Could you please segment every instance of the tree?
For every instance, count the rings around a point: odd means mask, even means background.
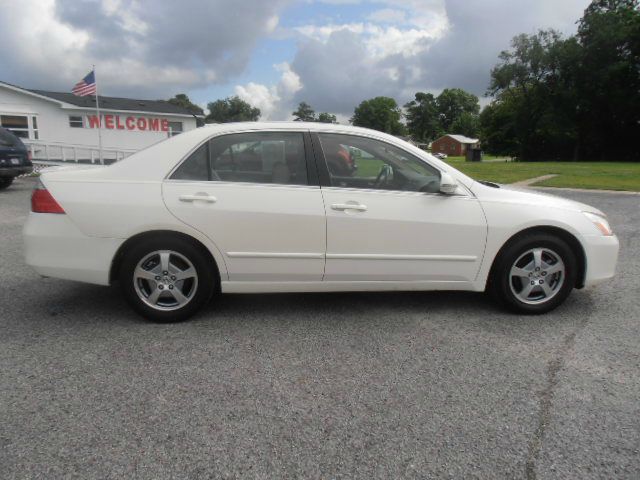
[[[325,123],[338,124],[337,119],[335,115],[325,112],[321,112],[318,116],[316,120],[316,121],[321,123]]]
[[[223,123],[249,121],[257,121],[260,117],[261,113],[259,109],[252,106],[237,96],[233,96],[220,100],[215,101],[208,104],[209,114],[205,119],[207,123]]]
[[[295,121],[313,122],[316,121],[315,112],[310,105],[305,102],[300,102],[297,110],[291,113],[295,117],[294,120]]]
[[[491,81],[488,93],[496,98],[495,110],[501,114],[496,117],[509,122],[517,148],[517,156],[522,160],[544,160],[570,157],[576,131],[572,126],[571,113],[567,107],[572,93],[563,73],[567,65],[575,62],[572,40],[563,40],[559,33],[552,30],[541,31],[534,35],[519,34],[512,41],[512,49],[499,54],[500,62],[491,72]]]
[[[579,22],[577,39],[581,48],[580,65],[575,74],[578,144],[578,155],[590,159],[604,159],[611,158],[639,160],[636,144],[640,134],[638,115],[640,108],[640,9],[638,0],[593,0]]]
[[[501,99],[493,102],[485,107],[481,113],[479,118],[480,126],[480,136],[482,140],[482,147],[484,151],[496,155],[503,155],[513,157],[519,155],[519,147],[516,138],[515,125],[513,113],[513,108],[509,105],[507,99]]]
[[[401,111],[394,99],[387,97],[380,96],[362,102],[355,108],[353,117],[350,119],[353,125],[374,129],[394,135],[402,135],[404,132],[404,125],[400,122],[402,115]]]
[[[480,124],[479,115],[468,112],[464,112],[455,119],[451,126],[451,132],[457,134],[461,134],[473,138],[477,138],[479,132]]]
[[[168,100],[168,103],[184,108],[193,114],[198,115],[203,115],[204,113],[202,108],[195,104],[191,102],[188,96],[184,92],[176,95],[172,98]]]
[[[434,140],[441,135],[443,131],[440,123],[440,119],[436,99],[432,94],[428,93],[419,92],[415,94],[415,99],[405,104],[407,124],[407,129],[409,133],[414,140],[427,143]]]
[[[437,109],[440,119],[440,125],[444,133],[458,133],[452,130],[453,124],[465,113],[475,115],[479,115],[480,107],[478,97],[459,88],[453,88],[449,89],[444,89],[436,99]]]
[[[444,89],[438,97],[428,93],[419,92],[415,94],[415,99],[405,105],[407,122],[407,128],[415,141],[429,142],[446,133],[462,134],[469,136],[477,136],[479,128],[479,119],[478,115],[480,109],[478,97],[459,88]]]
[[[500,54],[500,61],[491,74],[491,82],[488,93],[495,97],[488,111],[481,116],[481,127],[485,148],[516,148],[518,156],[524,160],[566,159],[599,160],[640,160],[636,146],[636,139],[640,137],[640,126],[637,113],[640,109],[640,4],[638,0],[593,0],[580,20],[577,35],[565,39],[552,30],[539,32],[535,35],[519,35],[512,40],[511,49]],[[506,131],[513,135],[513,142],[505,141]]]

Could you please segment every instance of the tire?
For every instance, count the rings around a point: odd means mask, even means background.
[[[551,311],[564,302],[573,289],[576,282],[577,268],[576,256],[566,242],[557,236],[545,233],[531,233],[516,239],[501,251],[493,266],[489,282],[489,292],[495,300],[514,312],[526,314],[541,314]]]
[[[0,177],[0,190],[6,189],[7,188],[13,183],[14,177]]]
[[[217,284],[217,277],[215,265],[203,249],[186,238],[177,236],[163,235],[156,238],[147,238],[136,243],[125,253],[119,271],[119,280],[124,296],[134,309],[144,318],[157,323],[167,323],[185,321],[210,301]]]

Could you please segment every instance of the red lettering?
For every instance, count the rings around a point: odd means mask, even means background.
[[[125,121],[126,127],[129,130],[134,130],[135,128],[135,121],[134,117],[127,117]]]
[[[100,128],[100,122],[99,118],[95,115],[88,115],[87,117],[89,125],[89,128]]]
[[[105,127],[108,129],[113,129],[114,127],[113,119],[113,115],[104,115]]]
[[[169,123],[167,119],[163,119],[161,122],[161,127],[162,131],[166,132],[169,131]]]
[[[141,117],[137,119],[137,126],[139,130],[146,130],[147,126],[147,122],[145,118]]]
[[[153,119],[149,119],[149,130],[156,131],[158,131],[159,127],[159,119],[155,118]]]
[[[115,117],[116,121],[116,128],[120,130],[123,130],[125,128],[123,124],[121,124],[120,117],[119,115]]]

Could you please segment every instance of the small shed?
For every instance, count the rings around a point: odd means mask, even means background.
[[[479,145],[479,139],[470,138],[463,135],[451,134],[447,134],[432,142],[431,149],[432,153],[443,153],[449,156],[465,156],[468,149],[475,148]]]

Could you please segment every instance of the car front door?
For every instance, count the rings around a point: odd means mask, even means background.
[[[223,253],[230,282],[277,282],[320,281],[323,275],[326,238],[324,207],[320,189],[317,183],[308,132],[278,131],[274,132],[247,132],[217,136],[197,148],[170,176],[163,184],[163,196],[168,209],[180,220],[207,235]],[[307,168],[309,162],[314,168]]]
[[[486,241],[486,221],[478,201],[460,186],[457,195],[443,195],[439,193],[440,173],[437,169],[418,157],[384,141],[362,136],[320,132],[313,135],[315,150],[320,153],[318,164],[327,218],[327,249],[324,281],[436,282],[446,287],[473,281],[479,269]]]

